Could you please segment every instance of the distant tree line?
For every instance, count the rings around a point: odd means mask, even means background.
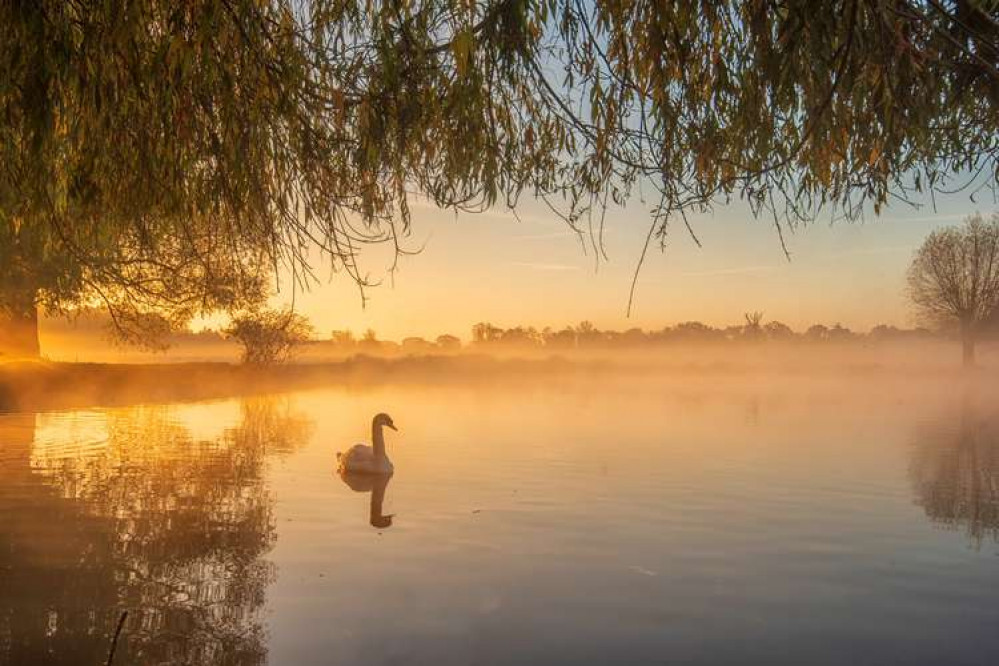
[[[866,332],[856,332],[838,323],[831,326],[816,324],[800,332],[779,321],[763,322],[763,313],[754,312],[745,314],[745,324],[716,327],[697,321],[684,322],[659,329],[647,330],[636,327],[623,331],[598,329],[590,320],[558,329],[549,327],[541,328],[520,326],[503,328],[488,322],[474,324],[467,346],[455,335],[440,335],[433,341],[418,337],[406,337],[400,343],[378,340],[371,330],[360,340],[348,331],[334,331],[329,341],[312,341],[312,345],[330,345],[342,350],[360,353],[382,351],[422,352],[470,349],[532,348],[553,350],[588,349],[616,349],[674,343],[799,342],[833,343],[840,342],[886,342],[939,339],[948,337],[925,328],[903,329],[889,325],[879,325]]]
[[[764,323],[762,313],[754,312],[745,314],[745,323],[720,327],[711,326],[698,321],[688,321],[660,329],[646,330],[636,327],[622,331],[598,329],[589,321],[559,329],[547,328],[539,330],[532,327],[518,327],[503,329],[488,323],[480,323],[473,326],[471,342],[472,346],[530,346],[554,349],[636,347],[660,344],[696,342],[711,343],[760,342],[766,341],[783,342],[799,341],[810,342],[885,341],[928,339],[936,337],[934,333],[924,328],[904,329],[880,324],[867,333],[855,332],[838,323],[832,326],[816,324],[799,333],[785,323],[775,320]]]
[[[878,325],[865,332],[852,330],[839,323],[830,325],[816,324],[799,331],[778,320],[766,321],[763,312],[745,313],[743,323],[716,327],[697,321],[688,321],[656,329],[630,328],[624,331],[599,329],[588,320],[561,328],[522,326],[504,328],[488,322],[477,323],[471,329],[467,344],[457,335],[443,334],[431,339],[413,336],[396,341],[381,339],[372,328],[358,335],[349,330],[335,330],[325,339],[309,335],[311,329],[307,319],[300,315],[293,317],[295,345],[319,351],[325,349],[342,353],[426,353],[507,348],[533,348],[555,350],[582,349],[611,349],[675,343],[801,342],[822,343],[853,342],[886,342],[953,339],[959,337],[959,331],[948,329],[933,330],[921,327],[908,329],[884,324]],[[174,333],[169,340],[172,346],[221,343],[227,341],[241,342],[234,328],[245,329],[250,327],[246,315],[224,331],[205,328]],[[106,313],[95,309],[77,317],[78,333],[96,335],[106,332]],[[74,331],[61,318],[51,322],[63,335]],[[287,312],[264,314],[282,322],[291,321]],[[992,336],[999,335],[998,323],[990,328]]]

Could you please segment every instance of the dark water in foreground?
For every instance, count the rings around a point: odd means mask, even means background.
[[[776,386],[551,382],[493,388],[390,387],[342,389],[217,402],[0,416],[0,664],[103,664],[120,611],[129,612],[114,663],[129,664],[995,664],[999,659],[999,401],[955,387],[807,384]],[[369,438],[368,423],[376,411],[389,411],[402,431],[387,438],[397,471],[386,487],[354,490],[333,474],[333,452]]]

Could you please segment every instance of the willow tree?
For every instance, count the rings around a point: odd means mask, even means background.
[[[538,197],[600,249],[602,211],[640,193],[651,209],[646,246],[665,243],[675,222],[694,234],[686,214],[740,196],[782,229],[812,218],[825,206],[847,217],[917,191],[954,187],[953,177],[997,176],[999,8],[972,0],[829,0],[715,0],[599,2],[576,0],[395,0],[139,0],[92,3],[39,0],[0,3],[0,241],[5,264],[19,267],[2,287],[7,311],[30,324],[36,304],[58,310],[95,299],[127,314],[118,321],[126,330],[132,321],[178,323],[200,310],[242,308],[245,288],[280,266],[300,285],[312,282],[316,246],[331,266],[365,285],[357,254],[369,243],[400,244],[409,226],[408,198],[418,193],[444,209],[478,211],[491,206],[515,207],[522,196]]]
[[[964,366],[973,366],[975,359],[975,346],[984,325],[999,312],[999,214],[994,214],[988,222],[979,215],[970,216],[962,226],[933,231],[917,251],[909,270],[908,279],[910,296],[921,319],[929,325],[959,330],[962,341]]]

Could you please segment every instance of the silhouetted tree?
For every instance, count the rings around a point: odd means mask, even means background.
[[[794,331],[787,325],[778,321],[770,321],[764,327],[763,332],[768,339],[776,341],[785,341],[793,339],[795,335]]]
[[[901,336],[901,332],[897,327],[888,325],[881,324],[872,328],[868,335],[872,340],[879,341],[889,341],[897,338]]]
[[[356,340],[352,332],[349,330],[338,331],[332,331],[330,339],[337,347],[350,348],[356,344]]]
[[[856,336],[850,329],[843,327],[840,323],[836,323],[833,327],[829,328],[826,332],[825,338],[830,341],[844,342],[852,339]]]
[[[59,308],[99,299],[123,314],[113,320],[126,328],[144,312],[164,310],[173,324],[203,309],[240,310],[247,286],[259,282],[265,267],[283,263],[304,281],[315,246],[362,285],[355,252],[368,243],[397,242],[408,226],[407,192],[420,191],[444,208],[478,210],[496,204],[512,206],[524,193],[566,200],[563,216],[573,224],[598,201],[625,202],[638,182],[655,190],[654,222],[662,243],[672,218],[738,194],[780,224],[810,218],[825,201],[853,216],[911,188],[947,188],[952,174],[997,169],[999,7],[961,0],[904,4],[829,0],[611,3],[435,0],[394,4],[353,0],[270,0],[215,3],[138,0],[129,3],[41,1],[0,3],[0,119],[0,264],[5,268],[2,297],[28,348],[34,306]]]
[[[667,339],[674,339],[686,341],[717,341],[722,340],[726,334],[722,331],[697,321],[680,323],[671,329],[668,328],[663,330],[663,336]]]
[[[472,342],[478,344],[485,344],[497,341],[502,337],[503,330],[488,323],[481,322],[474,325],[472,329]]]
[[[405,337],[401,343],[401,347],[404,352],[411,353],[427,353],[431,351],[433,347],[433,345],[422,337]]]
[[[570,327],[567,327],[557,331],[546,327],[542,333],[542,338],[546,346],[555,349],[571,349],[576,347],[577,341],[577,335],[576,330]]]
[[[975,346],[983,325],[999,306],[999,214],[994,214],[988,222],[976,214],[968,218],[963,225],[933,231],[917,252],[908,271],[909,294],[921,319],[931,325],[942,327],[958,327],[962,341],[964,366],[972,366],[975,360]]]
[[[592,322],[585,320],[576,325],[576,342],[578,346],[592,347],[598,344],[602,341],[603,337],[601,333]]]
[[[514,347],[527,347],[541,345],[541,337],[537,330],[532,327],[519,327],[503,330],[496,339],[507,345]]]
[[[811,326],[806,330],[805,337],[812,341],[823,341],[828,339],[829,333],[829,329],[827,326],[820,324],[816,324]]]
[[[620,339],[624,344],[631,346],[636,346],[644,344],[648,342],[648,335],[640,328],[632,328],[625,331],[622,335]]]
[[[436,338],[436,344],[441,350],[448,351],[456,351],[460,349],[461,345],[460,339],[455,336],[448,334],[442,334]]]
[[[312,329],[307,319],[301,315],[289,310],[279,311],[265,310],[251,312],[235,317],[225,331],[226,335],[243,346],[243,362],[255,365],[265,365],[283,362],[289,359],[295,348],[308,340]]]

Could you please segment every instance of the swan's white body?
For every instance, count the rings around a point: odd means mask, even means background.
[[[338,454],[338,467],[341,472],[347,472],[365,474],[391,474],[394,470],[393,464],[386,455],[378,456],[372,447],[362,444],[356,444],[346,451]]]
[[[387,427],[396,430],[391,418],[386,414],[380,413],[375,416],[372,423],[372,446],[357,443],[345,452],[337,454],[338,462],[338,472],[343,473],[368,474],[384,475],[393,473],[394,468],[385,451],[383,427]]]

